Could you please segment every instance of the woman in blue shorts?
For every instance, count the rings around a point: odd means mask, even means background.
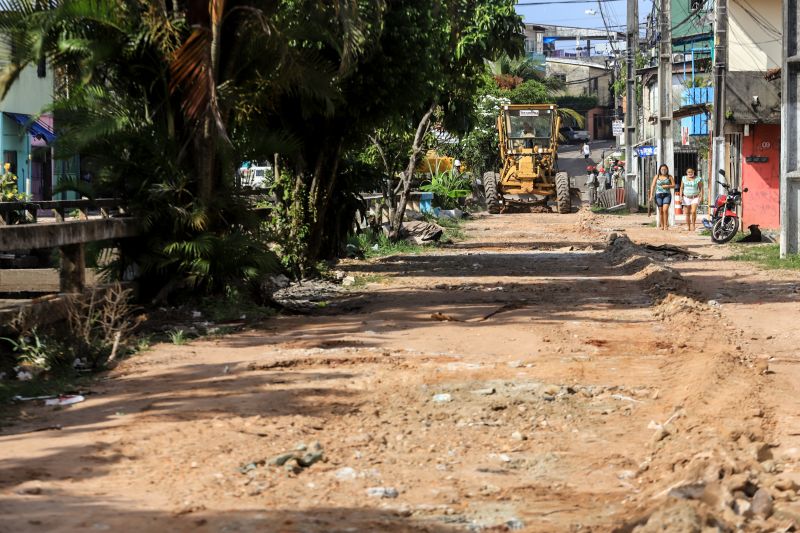
[[[655,199],[657,207],[659,219],[659,228],[662,230],[667,230],[669,225],[669,208],[672,196],[672,191],[675,187],[674,177],[670,175],[668,165],[662,164],[659,168],[657,175],[653,178],[650,191],[650,197]]]

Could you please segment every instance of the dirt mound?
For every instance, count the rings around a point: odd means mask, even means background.
[[[583,207],[578,214],[578,219],[575,224],[575,228],[579,234],[589,237],[595,237],[601,235],[603,232],[599,229],[599,217],[587,207]]]
[[[667,295],[654,307],[653,312],[656,317],[663,320],[667,320],[673,317],[684,317],[680,320],[685,320],[686,315],[702,316],[718,316],[718,312],[708,305],[690,297],[672,293]]]
[[[631,275],[645,286],[645,292],[657,300],[676,294],[686,294],[690,292],[688,282],[674,269],[658,263],[647,249],[634,243],[625,235],[619,235],[615,232],[608,235],[606,253],[609,254],[611,263],[615,265],[623,271]]]

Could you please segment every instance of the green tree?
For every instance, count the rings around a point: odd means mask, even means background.
[[[330,116],[330,108],[343,101],[341,84],[353,73],[380,31],[385,2],[343,0],[321,3],[310,0],[280,1],[162,3],[151,0],[63,0],[51,5],[29,0],[12,0],[0,14],[0,30],[12,40],[12,56],[2,71],[2,88],[6,92],[24,67],[45,60],[55,68],[61,84],[54,107],[59,134],[57,151],[94,157],[102,167],[102,188],[128,198],[147,229],[143,238],[128,244],[123,256],[136,263],[148,286],[164,294],[184,285],[219,292],[230,279],[252,279],[267,265],[270,255],[258,231],[259,223],[232,190],[234,170],[244,155],[265,159],[280,151],[309,177],[309,186],[290,198],[317,206],[320,197],[331,197],[325,173],[335,173],[340,141],[321,130],[303,136],[282,122],[289,115],[275,111],[288,101],[296,100],[294,123],[302,122],[306,114],[318,117]],[[327,158],[306,156],[313,148]]]
[[[390,238],[397,238],[400,232],[414,173],[425,146],[425,140],[436,112],[439,108],[442,128],[454,132],[465,131],[476,93],[484,82],[485,61],[505,54],[515,56],[522,51],[521,19],[515,12],[513,0],[439,0],[431,2],[429,39],[425,40],[426,48],[403,47],[415,50],[415,56],[429,68],[425,70],[425,83],[418,93],[425,96],[416,112],[406,116],[405,123],[412,126],[408,131],[413,132],[407,163],[395,188],[399,196],[390,216]]]

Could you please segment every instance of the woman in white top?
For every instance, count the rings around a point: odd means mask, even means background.
[[[696,230],[696,221],[697,209],[702,197],[703,191],[703,186],[702,179],[696,175],[694,168],[687,168],[686,175],[682,179],[680,187],[680,193],[683,205],[686,207],[686,220],[688,232]]]

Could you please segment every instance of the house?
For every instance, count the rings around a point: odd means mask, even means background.
[[[49,114],[38,116],[53,101],[54,81],[52,70],[45,65],[26,67],[0,104],[0,149],[4,163],[10,163],[12,171],[18,176],[18,191],[31,196],[34,200],[51,199],[54,181],[53,174],[53,162],[51,146],[55,138],[53,127],[53,117]]]
[[[709,173],[708,160],[710,106],[713,101],[712,75],[713,31],[712,24],[713,6],[711,0],[671,0],[670,5],[671,22],[672,106],[673,161],[667,162],[678,181],[688,168],[694,168],[702,176],[707,178]],[[649,187],[649,177],[653,176],[659,163],[654,152],[658,130],[658,47],[660,36],[656,3],[646,22],[646,34],[640,46],[648,63],[647,67],[636,69],[642,83],[642,98],[639,116],[637,147],[641,148],[638,164],[640,201],[645,202]]]
[[[713,100],[713,89],[704,85],[711,78],[701,71],[698,62],[685,61],[682,53],[677,53],[672,55],[672,109],[675,127],[672,128],[674,160],[667,163],[675,176],[683,176],[687,168],[695,168],[701,176],[708,177],[708,124],[709,116],[708,103]],[[657,66],[649,66],[636,70],[642,82],[642,99],[640,104],[637,147],[648,148],[657,145],[658,125],[658,87]],[[651,149],[645,156],[643,150],[638,159],[638,174],[640,178],[640,201],[645,202],[649,187],[649,178],[655,175],[659,162]],[[693,84],[701,84],[701,87],[692,87]]]
[[[782,3],[775,0],[731,0],[728,4],[728,48],[726,84],[724,99],[725,119],[726,173],[731,183],[749,189],[742,197],[742,220],[744,228],[753,224],[774,229],[779,227],[780,125],[781,88],[779,76],[775,74],[782,62]]]
[[[600,59],[593,61],[587,58],[583,59],[573,59],[554,57],[548,57],[546,61],[547,76],[561,80],[565,88],[564,92],[566,96],[577,97],[593,97],[596,101],[595,105],[589,108],[576,110],[585,116],[585,128],[589,133],[591,139],[606,139],[612,137],[611,125],[613,120],[614,110],[614,100],[611,86],[613,73],[611,68]]]

